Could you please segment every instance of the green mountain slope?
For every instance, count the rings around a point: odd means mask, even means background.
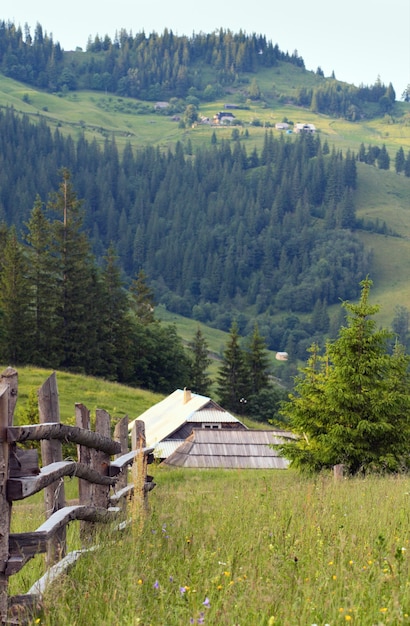
[[[366,220],[385,222],[389,230],[398,236],[377,235],[366,232],[360,233],[360,238],[373,253],[372,278],[375,284],[373,295],[382,305],[382,317],[388,324],[398,303],[410,307],[410,291],[407,287],[407,269],[410,253],[407,239],[410,229],[410,180],[393,172],[395,152],[402,146],[406,153],[410,150],[410,105],[396,102],[392,113],[381,118],[352,122],[318,114],[289,103],[289,98],[302,88],[308,88],[324,80],[313,73],[287,63],[279,62],[276,68],[258,70],[256,77],[261,93],[261,99],[245,103],[247,108],[235,111],[236,118],[243,123],[238,128],[249,154],[253,148],[262,149],[266,128],[273,128],[275,124],[285,118],[294,122],[314,123],[323,143],[326,139],[330,146],[358,151],[361,145],[385,145],[391,157],[391,169],[388,173],[366,165],[359,164],[359,183],[355,200],[358,216]],[[170,117],[155,112],[153,103],[91,91],[69,91],[50,94],[0,75],[0,107],[12,107],[17,112],[28,115],[32,121],[43,119],[53,128],[76,139],[83,136],[89,140],[95,139],[100,144],[113,136],[120,150],[129,142],[134,148],[150,145],[158,146],[162,149],[172,148],[178,140],[185,146],[191,143],[193,151],[197,146],[209,145],[213,132],[217,132],[218,139],[231,139],[232,128],[215,128],[204,123],[183,128]],[[211,119],[216,112],[223,109],[226,102],[234,102],[239,99],[241,88],[231,87],[225,97],[213,102],[199,103],[198,114]]]

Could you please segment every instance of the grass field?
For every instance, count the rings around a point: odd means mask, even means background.
[[[61,422],[68,424],[75,424],[75,403],[83,403],[91,412],[91,417],[95,416],[95,409],[105,409],[111,416],[114,423],[126,415],[132,420],[165,396],[153,393],[142,389],[125,386],[102,379],[59,371],[57,375],[57,382],[59,395],[60,415]],[[35,367],[27,366],[17,368],[18,374],[18,398],[15,413],[15,424],[24,424],[27,411],[30,393],[37,391],[53,371]],[[1,370],[5,369],[4,365]]]
[[[109,626],[182,626],[192,624],[220,626],[336,626],[349,623],[361,626],[410,625],[410,520],[409,505],[410,481],[409,477],[352,479],[336,483],[329,474],[313,479],[302,478],[291,471],[189,471],[156,467],[153,471],[158,486],[150,494],[150,511],[143,525],[136,523],[119,537],[104,530],[99,551],[81,559],[72,571],[51,588],[45,599],[45,611],[36,623],[51,626],[98,624]]]

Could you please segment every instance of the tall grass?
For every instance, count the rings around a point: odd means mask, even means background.
[[[406,477],[389,478],[375,477],[337,482],[327,475],[314,479],[302,478],[292,472],[171,470],[158,467],[154,472],[158,485],[149,497],[151,509],[137,534],[128,529],[119,537],[104,531],[100,552],[82,558],[71,572],[47,593],[41,624],[79,626],[85,624],[160,626],[203,624],[210,626],[277,626],[357,624],[363,626],[410,624],[409,536],[410,524],[410,479]]]

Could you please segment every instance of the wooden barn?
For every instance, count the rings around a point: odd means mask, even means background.
[[[151,407],[136,419],[144,421],[145,429],[146,445],[154,448],[154,453],[157,459],[165,459],[177,449],[194,431],[201,430],[205,432],[247,430],[246,426],[239,420],[208,397],[196,394],[187,389],[178,389],[165,399]],[[129,426],[131,431],[134,422],[131,422]]]
[[[179,446],[174,452],[163,461],[166,465],[189,468],[224,468],[229,469],[233,468],[250,469],[286,469],[289,464],[288,460],[282,457],[277,449],[270,447],[270,445],[280,443],[294,437],[290,432],[279,430],[194,430],[184,443]]]

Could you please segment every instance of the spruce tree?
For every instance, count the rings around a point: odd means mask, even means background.
[[[4,250],[2,252],[2,265],[0,273],[0,320],[2,327],[0,334],[0,360],[11,365],[23,364],[31,362],[32,348],[32,321],[30,313],[30,303],[31,297],[27,275],[28,266],[22,245],[18,240],[14,226],[9,230]]]
[[[55,258],[58,275],[56,287],[58,302],[56,313],[57,321],[56,329],[60,348],[60,366],[79,371],[88,369],[86,361],[92,358],[92,354],[96,347],[99,323],[96,293],[97,282],[95,272],[95,264],[91,255],[89,240],[83,230],[83,216],[82,203],[77,197],[72,185],[70,172],[64,168],[58,191],[52,195],[47,208],[59,216],[52,224],[52,251]]]
[[[217,379],[217,392],[220,404],[226,409],[238,413],[243,413],[246,405],[249,388],[247,371],[244,352],[240,345],[240,339],[237,325],[235,321],[231,328],[229,338],[224,352],[222,358],[222,363],[219,369]]]
[[[132,326],[129,314],[129,305],[128,296],[125,290],[118,264],[118,258],[111,244],[104,260],[105,265],[102,274],[102,299],[100,306],[102,313],[101,338],[103,349],[100,375],[112,380],[122,381],[128,379],[130,367],[130,353]]]
[[[144,271],[140,270],[136,279],[133,280],[130,288],[131,298],[131,307],[135,313],[139,322],[144,325],[152,323],[155,319],[154,312],[154,293],[147,283],[147,277]]]
[[[56,351],[58,339],[56,328],[57,321],[56,316],[57,303],[56,298],[57,292],[56,287],[57,277],[55,260],[51,253],[51,225],[45,214],[41,199],[37,195],[30,218],[26,225],[28,229],[25,239],[27,243],[28,269],[28,279],[31,293],[32,329],[32,338],[33,348],[32,355],[33,363],[45,367],[55,367],[59,364],[56,360]]]
[[[193,391],[200,394],[205,395],[209,394],[210,386],[212,382],[210,377],[207,371],[212,361],[209,357],[208,345],[199,326],[192,340],[189,344],[191,357],[190,374],[190,386]]]
[[[409,359],[399,344],[391,355],[387,348],[392,335],[388,330],[376,328],[376,322],[372,318],[380,308],[368,302],[372,281],[367,278],[361,282],[362,291],[359,304],[344,302],[343,306],[348,313],[347,324],[340,329],[338,339],[327,345],[325,355],[320,355],[316,344],[310,348],[311,355],[296,381],[294,392],[282,411],[297,439],[281,446],[282,453],[300,470],[317,471],[342,463],[351,474],[361,471],[397,471],[410,465],[408,453],[408,442],[410,434],[410,380],[408,371]]]
[[[269,370],[270,362],[265,340],[260,334],[258,326],[255,322],[253,332],[248,343],[247,349],[244,354],[245,358],[245,365],[248,373],[249,393],[253,395],[257,394],[263,389],[267,387],[269,383]]]

